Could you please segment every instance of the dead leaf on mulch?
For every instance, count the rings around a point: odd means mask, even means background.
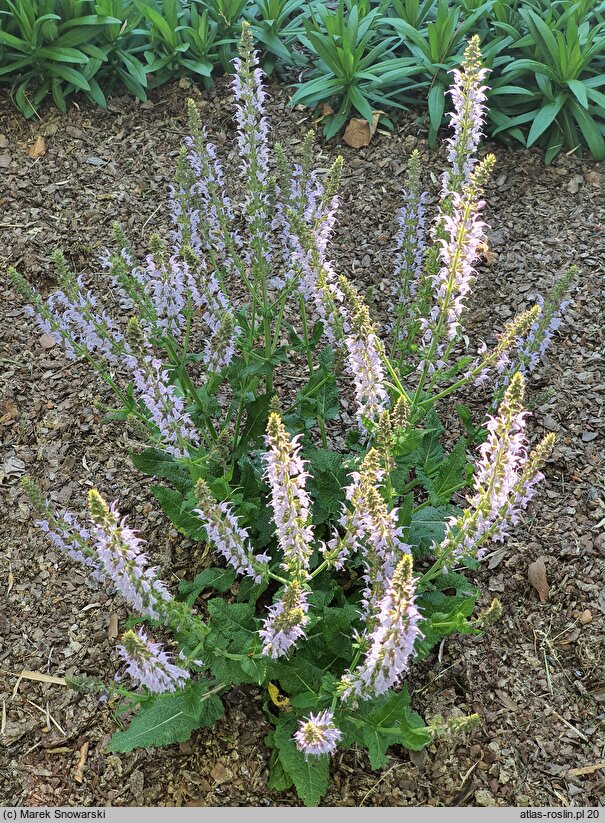
[[[507,693],[500,689],[496,689],[496,694],[501,703],[507,708],[512,711],[518,711],[519,709],[518,705],[509,697]]]
[[[538,559],[529,565],[528,572],[528,579],[530,583],[537,592],[540,600],[540,602],[545,602],[549,594],[549,587],[547,579],[545,562],[543,557],[539,557]]]
[[[605,177],[603,174],[593,170],[588,170],[584,175],[586,182],[593,186],[599,187],[603,181]]]
[[[343,137],[344,142],[354,148],[360,148],[369,145],[376,130],[381,113],[381,111],[373,111],[371,125],[367,120],[360,118],[351,118],[345,130]]]
[[[32,147],[29,151],[29,156],[35,159],[39,158],[45,155],[47,150],[46,147],[46,141],[42,135],[38,135],[37,139]]]
[[[19,416],[19,410],[15,403],[8,399],[0,403],[0,425],[8,425]]]

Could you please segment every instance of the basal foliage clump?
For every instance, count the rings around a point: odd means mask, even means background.
[[[312,167],[312,136],[306,138],[301,162],[291,166],[284,147],[270,148],[262,79],[248,29],[244,28],[233,84],[241,198],[229,188],[215,147],[208,141],[193,102],[189,105],[190,128],[171,195],[173,227],[169,243],[152,236],[148,258],[138,262],[121,228],[115,227],[117,250],[103,257],[108,281],[132,307],[128,324],[118,323],[56,253],[60,289],[45,299],[12,270],[41,328],[63,343],[68,358],[86,358],[115,392],[122,406],[113,416],[135,420],[151,445],[132,459],[141,471],[167,482],[152,490],[178,531],[210,545],[215,563],[172,590],[149,561],[143,540],[96,490],[89,493],[89,520],[52,507],[30,480],[25,483],[47,537],[100,581],[120,593],[135,615],[116,650],[124,665],[115,684],[73,677],[73,687],[122,697],[124,708],[139,708],[129,726],[113,735],[108,748],[117,752],[186,740],[196,728],[213,724],[224,711],[219,695],[235,684],[256,684],[266,693],[272,788],[284,790],[293,784],[305,804],[317,804],[328,787],[329,756],[339,747],[367,748],[372,769],[384,766],[391,743],[421,750],[437,735],[463,731],[479,718],[424,721],[412,708],[404,680],[411,666],[450,633],[477,633],[497,617],[500,606],[476,613],[477,590],[464,573],[478,564],[491,542],[504,540],[533,496],[555,439],[550,434],[530,451],[526,434],[525,375],[535,367],[559,320],[561,300],[574,274],[570,271],[547,299],[509,322],[493,347],[474,356],[463,353],[463,323],[484,231],[482,195],[496,158],[476,156],[485,114],[485,77],[476,37],[467,46],[463,69],[454,71],[452,133],[437,214],[429,216],[417,152],[412,155],[397,236],[398,249],[388,321],[382,331],[353,283],[335,271],[328,250],[338,211],[339,159],[322,178]],[[469,434],[446,453],[437,406],[449,425],[455,413],[444,401],[460,388],[491,382],[497,411],[483,430],[473,424],[469,409],[456,406]],[[341,395],[354,408],[355,426],[344,433],[338,422]],[[175,639],[171,654],[151,637],[160,627]],[[295,393],[288,383],[291,369],[306,373],[306,383]]]

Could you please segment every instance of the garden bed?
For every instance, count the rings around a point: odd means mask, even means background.
[[[557,446],[531,514],[502,551],[493,553],[475,576],[486,606],[496,594],[504,604],[503,618],[483,636],[451,639],[412,672],[413,707],[425,715],[479,712],[482,724],[464,739],[439,741],[417,755],[395,748],[383,772],[371,772],[366,757],[355,751],[338,752],[332,762],[333,783],[323,802],[329,805],[597,805],[605,802],[605,769],[591,768],[603,763],[605,688],[602,672],[605,649],[605,462],[603,458],[605,371],[602,307],[605,296],[604,165],[564,156],[545,169],[539,153],[510,151],[490,144],[499,162],[487,195],[491,249],[480,271],[469,326],[475,342],[492,340],[505,321],[553,284],[556,274],[576,262],[582,271],[561,332],[529,389],[535,439],[546,429],[557,432]],[[26,471],[60,504],[81,511],[90,486],[121,500],[121,510],[149,539],[149,553],[173,587],[181,577],[191,578],[208,562],[200,548],[171,530],[149,491],[150,480],[132,469],[126,449],[139,447],[135,431],[104,421],[97,404],[112,401],[85,363],[67,363],[59,346],[46,347],[5,278],[0,306],[0,356],[2,364],[0,489],[3,526],[0,538],[0,578],[5,604],[0,614],[0,699],[5,701],[4,735],[0,739],[0,803],[30,805],[298,805],[295,795],[268,791],[264,737],[269,730],[258,688],[238,687],[226,699],[227,713],[214,729],[197,731],[189,744],[117,756],[103,750],[115,726],[110,707],[59,686],[22,679],[15,694],[16,674],[23,669],[56,675],[85,674],[111,679],[118,663],[114,645],[128,615],[122,603],[86,581],[80,571],[48,545],[32,523],[31,509],[17,482]],[[110,237],[111,220],[122,222],[142,254],[148,233],[168,228],[166,191],[186,129],[185,99],[200,96],[202,119],[227,157],[234,139],[224,82],[203,97],[185,83],[163,87],[145,104],[114,97],[107,112],[87,107],[63,115],[48,109],[39,123],[23,121],[4,103],[0,120],[1,263],[14,265],[44,293],[55,285],[47,256],[60,245],[75,272],[91,272]],[[327,167],[338,152],[345,156],[340,215],[333,255],[337,268],[370,294],[379,315],[392,265],[394,225],[407,157],[417,147],[436,190],[444,157],[430,152],[412,114],[402,117],[393,136],[379,135],[362,151],[319,141],[318,166]],[[273,86],[270,113],[273,130],[290,152],[296,152],[311,121],[307,112],[288,109],[286,92]],[[528,566],[543,556],[550,592],[543,603],[528,580]],[[36,159],[28,156],[41,134],[46,152]],[[82,752],[86,757],[80,776],[76,768]]]

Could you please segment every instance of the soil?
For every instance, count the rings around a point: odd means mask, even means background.
[[[603,305],[605,297],[605,164],[564,155],[545,168],[539,153],[486,144],[498,157],[497,171],[486,193],[491,252],[481,267],[469,319],[470,345],[493,338],[512,314],[531,305],[565,267],[576,262],[582,270],[563,327],[531,385],[532,439],[555,430],[558,442],[536,505],[504,549],[493,552],[475,575],[486,606],[496,594],[504,604],[503,618],[482,637],[450,638],[429,660],[413,669],[409,682],[414,708],[428,717],[480,713],[481,725],[463,738],[437,741],[424,752],[410,754],[394,746],[387,767],[374,773],[360,750],[339,751],[332,761],[332,785],[323,802],[335,806],[597,806],[605,802],[605,462],[603,458],[605,379]],[[0,589],[3,593],[0,614],[0,801],[3,805],[210,806],[299,805],[294,793],[278,794],[267,789],[267,755],[263,739],[269,729],[258,688],[241,687],[226,696],[226,714],[214,729],[199,730],[187,744],[117,756],[104,749],[116,726],[111,707],[57,685],[17,677],[22,669],[51,675],[88,674],[111,679],[118,666],[114,643],[128,616],[125,608],[43,540],[18,481],[27,472],[56,503],[83,513],[88,488],[97,486],[145,534],[150,554],[173,585],[183,576],[190,578],[207,562],[200,548],[171,530],[149,491],[150,480],[132,469],[127,449],[140,447],[135,431],[104,421],[101,405],[112,400],[85,362],[68,363],[58,346],[50,347],[24,313],[22,301],[4,277],[0,289],[0,361],[2,365],[0,404]],[[13,265],[45,294],[56,285],[48,255],[60,245],[75,272],[98,272],[97,257],[110,242],[111,221],[120,220],[143,255],[149,232],[167,230],[166,194],[186,128],[185,99],[196,96],[210,134],[229,162],[235,163],[227,90],[223,81],[208,94],[174,83],[155,92],[147,104],[116,96],[106,111],[82,105],[64,115],[45,109],[39,121],[24,121],[4,94],[0,100],[0,263]],[[413,113],[404,114],[391,134],[377,133],[369,147],[360,150],[318,139],[318,165],[325,168],[339,152],[345,157],[339,225],[332,253],[337,267],[371,293],[379,314],[393,263],[394,216],[400,202],[405,162],[414,147],[420,150],[427,183],[437,190],[445,152],[428,152],[424,127]],[[287,90],[271,85],[270,123],[289,153],[296,153],[312,121],[309,112],[289,109]],[[528,577],[528,567],[543,557],[549,591],[542,603]],[[36,159],[28,154],[41,134],[47,152]]]

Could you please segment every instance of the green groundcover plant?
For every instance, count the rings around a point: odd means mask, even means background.
[[[597,161],[605,157],[605,8],[602,0],[339,0],[331,5],[319,0],[0,0],[0,81],[10,84],[15,105],[30,118],[49,97],[64,112],[71,94],[81,93],[100,106],[106,106],[106,95],[120,85],[143,101],[148,89],[184,76],[208,89],[217,75],[230,71],[243,22],[247,22],[260,49],[259,60],[265,72],[278,71],[291,83],[298,72],[291,102],[319,109],[325,137],[334,137],[353,116],[360,115],[371,123],[377,115],[385,126],[392,127],[390,113],[413,106],[426,110],[429,144],[434,147],[443,121],[450,70],[459,66],[467,39],[479,35],[484,63],[491,71],[486,132],[507,143],[542,147],[547,164],[564,149],[577,153],[586,147]]]
[[[397,253],[387,322],[381,330],[352,281],[335,273],[328,250],[338,211],[339,159],[322,178],[312,167],[312,135],[306,138],[301,162],[291,166],[284,148],[269,146],[264,91],[249,28],[244,26],[233,82],[240,187],[229,188],[215,148],[208,140],[193,102],[189,104],[190,128],[171,193],[173,228],[169,242],[152,236],[148,258],[139,262],[119,226],[115,228],[116,250],[103,256],[107,282],[131,312],[127,326],[114,319],[58,252],[54,256],[61,288],[45,299],[13,269],[11,273],[42,329],[62,343],[69,359],[85,358],[115,392],[121,407],[112,416],[137,423],[150,446],[131,457],[137,469],[163,481],[151,488],[161,506],[180,533],[211,546],[214,563],[172,591],[149,561],[142,540],[96,489],[89,493],[89,521],[53,506],[30,480],[25,483],[47,538],[123,598],[134,614],[116,650],[123,664],[114,682],[73,676],[71,687],[119,700],[118,714],[135,711],[129,725],[113,735],[108,748],[115,752],[185,741],[195,729],[213,725],[223,714],[222,694],[238,683],[262,688],[269,722],[270,786],[278,791],[294,786],[304,804],[316,805],[328,788],[329,757],[340,746],[366,749],[372,769],[383,767],[392,743],[419,751],[437,736],[461,733],[480,718],[423,719],[413,710],[404,680],[411,666],[450,634],[479,633],[499,616],[499,603],[477,612],[478,590],[468,577],[493,541],[503,541],[533,496],[555,439],[550,433],[531,450],[525,433],[524,378],[538,363],[561,319],[562,301],[575,272],[569,271],[546,298],[508,323],[493,348],[470,355],[464,351],[463,318],[484,233],[482,193],[495,161],[491,154],[478,161],[477,149],[485,116],[485,75],[477,37],[468,42],[462,69],[453,71],[451,134],[438,209],[429,222],[418,154],[411,155],[403,206],[398,215]],[[468,407],[450,404],[455,391],[472,385],[488,406],[495,396],[498,410],[477,428]],[[468,434],[452,444],[457,411]],[[342,402],[355,413],[348,427],[339,420]],[[171,651],[151,637],[161,631]],[[292,372],[305,381],[292,390]]]

